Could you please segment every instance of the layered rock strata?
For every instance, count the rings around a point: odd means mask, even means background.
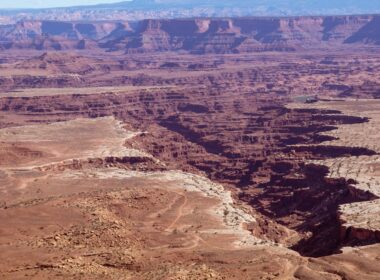
[[[201,54],[206,53],[231,53],[272,51],[289,52],[306,49],[352,46],[377,46],[380,42],[379,35],[376,31],[379,21],[379,16],[362,15],[357,16],[300,17],[286,18],[226,18],[184,19],[128,21],[71,22],[59,21],[21,21],[15,24],[0,26],[1,49],[17,49],[64,50],[102,49],[110,51],[124,51],[129,53],[148,52],[179,51]]]

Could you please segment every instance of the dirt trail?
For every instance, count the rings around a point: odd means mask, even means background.
[[[186,196],[187,195],[180,195],[180,199],[183,200],[183,201],[179,207],[177,208],[176,215],[175,219],[172,222],[165,230],[165,231],[169,231],[172,230],[179,220],[182,218],[183,214],[183,210],[184,208],[187,204],[188,200]]]

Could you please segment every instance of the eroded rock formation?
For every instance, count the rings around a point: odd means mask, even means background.
[[[353,195],[350,191],[351,182],[344,179],[327,179],[328,169],[322,166],[304,164],[308,160],[317,160],[347,156],[375,155],[371,149],[328,145],[324,146],[323,141],[332,139],[324,137],[319,133],[333,130],[340,124],[366,123],[369,119],[338,114],[332,110],[300,109],[288,109],[283,106],[283,100],[275,95],[260,100],[255,95],[240,93],[230,94],[224,91],[209,93],[206,98],[204,92],[170,92],[144,94],[140,93],[124,95],[116,94],[50,96],[40,97],[4,98],[0,100],[3,112],[24,116],[36,122],[43,122],[53,120],[66,120],[81,117],[97,118],[107,116],[113,116],[137,130],[146,132],[136,136],[125,144],[131,148],[137,148],[158,159],[169,169],[178,169],[204,175],[211,179],[233,189],[236,198],[250,205],[260,215],[275,222],[275,230],[268,228],[259,233],[261,238],[283,242],[308,255],[321,255],[330,254],[340,246],[339,222],[337,216],[339,205],[368,199]],[[100,162],[95,160],[89,163],[100,165],[130,164],[130,160],[108,158]],[[75,169],[86,163],[73,162],[59,165],[58,169],[71,168]],[[141,163],[146,170],[163,167],[138,161],[133,164]],[[291,237],[284,235],[283,226],[298,233]]]
[[[379,33],[375,31],[379,21],[379,16],[362,16],[306,17],[282,18],[268,18],[195,19],[145,20],[134,22],[123,21],[87,22],[41,21],[22,21],[12,25],[0,26],[1,48],[6,49],[29,49],[50,50],[87,49],[102,48],[110,51],[121,50],[129,53],[144,52],[180,51],[199,54],[210,53],[232,53],[247,52],[280,51],[290,52],[298,50],[326,47],[344,47],[344,45],[378,45],[380,41]]]

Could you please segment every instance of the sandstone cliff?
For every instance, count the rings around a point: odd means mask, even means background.
[[[123,21],[81,22],[35,21],[21,21],[16,24],[0,26],[0,48],[5,49],[27,49],[56,50],[100,48],[109,51],[121,50],[130,53],[140,52],[177,51],[201,54],[206,53],[230,53],[264,51],[294,51],[302,49],[309,49],[334,47],[375,46],[380,44],[380,35],[378,28],[380,21],[380,16],[362,16],[299,17],[287,18],[245,18],[189,19],[145,20],[134,22]]]

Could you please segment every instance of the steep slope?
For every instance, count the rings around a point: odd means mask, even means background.
[[[378,45],[380,45],[380,28],[379,30],[380,22],[380,16],[376,16],[371,19],[372,20],[365,25],[359,30],[353,34],[348,38],[345,41],[345,43],[370,43]]]
[[[380,41],[380,35],[377,29],[379,22],[379,16],[335,16],[331,17],[256,18],[192,19],[184,19],[146,20],[134,22],[116,22],[112,21],[96,22],[22,21],[13,25],[0,26],[0,46],[4,49],[18,49],[59,50],[100,48],[108,51],[145,52],[180,51],[194,53],[227,53],[265,51],[293,51],[301,49],[337,47],[368,46],[377,46]]]
[[[0,27],[0,34],[1,42],[0,47],[7,49],[37,49],[52,50],[79,49],[88,48],[92,45],[96,47],[97,45],[96,41],[106,36],[116,29],[119,25],[118,23],[110,22],[96,23],[98,22],[86,23],[59,22],[57,21],[21,21],[16,24],[3,26]]]

